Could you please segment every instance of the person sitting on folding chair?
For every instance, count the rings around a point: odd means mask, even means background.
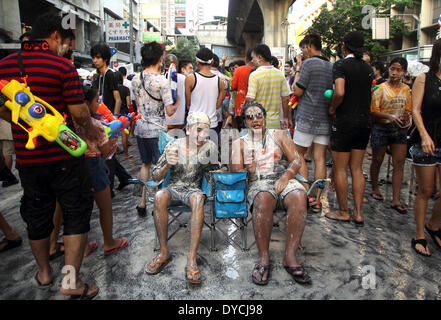
[[[158,162],[153,169],[153,180],[158,181],[164,179],[170,169],[170,181],[167,186],[156,193],[154,201],[154,218],[156,230],[160,245],[160,253],[147,266],[146,274],[154,275],[162,271],[165,266],[170,262],[171,258],[167,245],[168,217],[168,207],[172,202],[179,201],[191,208],[191,215],[190,219],[191,233],[190,249],[185,270],[186,280],[190,283],[201,283],[201,274],[196,262],[196,256],[204,220],[204,203],[206,196],[202,189],[202,180],[203,176],[213,170],[219,169],[218,150],[215,143],[208,139],[211,119],[204,113],[196,112],[187,116],[186,137],[171,141],[166,146]]]
[[[307,284],[311,283],[311,279],[303,267],[297,261],[295,254],[298,247],[305,227],[307,210],[306,191],[299,181],[294,179],[301,166],[300,156],[295,150],[294,142],[284,130],[266,129],[266,111],[258,102],[247,102],[244,106],[242,112],[243,122],[248,130],[247,134],[234,142],[230,167],[230,171],[240,171],[244,169],[248,170],[249,178],[249,187],[247,198],[253,217],[253,226],[258,249],[259,259],[252,273],[252,281],[257,285],[267,285],[270,273],[269,256],[269,246],[271,233],[273,225],[273,214],[277,207],[287,209],[287,240],[283,265],[286,270],[296,282]]]

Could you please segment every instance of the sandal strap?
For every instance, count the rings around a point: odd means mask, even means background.
[[[426,239],[411,239],[414,241],[415,245],[418,244],[422,245],[424,248],[428,248],[427,247],[428,244]]]
[[[156,269],[156,268],[160,267],[160,266],[168,261],[168,259],[164,259],[162,260],[158,258],[160,257],[157,257],[153,259],[149,264],[149,266]]]
[[[257,270],[259,274],[260,274],[262,278],[263,276],[265,272],[265,271],[269,270],[269,265],[265,266],[259,265],[261,264],[256,264],[255,268],[253,269],[256,270]]]
[[[431,236],[435,236],[441,239],[441,229],[438,229],[437,231],[429,229],[427,226],[427,224],[425,227],[428,232]]]
[[[285,268],[289,270],[291,272],[302,272],[302,274],[301,275],[299,274],[298,276],[302,276],[307,274],[306,271],[303,266],[285,266]]]
[[[84,289],[82,294],[81,295],[79,299],[81,300],[85,298],[86,296],[87,298],[87,293],[89,289],[89,287],[88,283],[84,283]]]
[[[198,275],[196,274],[200,274],[200,270],[199,269],[193,270],[190,269],[190,272],[187,266],[187,275],[189,274],[193,276]]]

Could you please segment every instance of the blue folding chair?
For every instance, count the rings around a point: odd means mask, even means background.
[[[247,247],[246,227],[247,225],[246,220],[248,212],[246,197],[247,193],[247,172],[211,172],[211,192],[213,200],[211,203],[212,207],[212,230],[213,234],[217,230],[226,236],[227,242],[234,246],[236,246],[245,251]],[[233,226],[235,227],[233,232],[226,231],[221,228],[216,228],[217,220],[219,219],[225,219],[230,221]],[[241,244],[236,239],[236,234],[240,231],[241,233]],[[214,242],[214,250],[216,248]]]
[[[191,208],[188,206],[180,202],[173,202],[168,206],[170,217],[168,223],[168,228],[173,224],[177,224],[177,228],[170,232],[169,233],[167,240],[170,240],[176,233],[182,229],[187,228],[187,223],[180,220],[180,216],[184,213],[191,212]],[[160,189],[164,189],[168,186],[170,179],[170,171],[168,171],[164,179],[158,182],[152,181],[144,182],[138,179],[130,179],[129,183],[144,185],[150,189],[156,190]],[[159,131],[158,145],[160,154],[162,154],[167,143],[175,139],[165,133],[167,132]],[[207,196],[207,203],[206,208],[211,209],[210,202],[212,201],[210,185],[204,175],[202,182],[202,190]],[[204,218],[204,225],[210,229],[210,246],[209,250],[213,251],[215,248],[213,228],[212,224],[207,223]],[[159,251],[159,241],[156,234],[155,241],[154,251]],[[149,202],[153,208],[154,201],[154,196],[148,198]],[[153,217],[153,210],[152,208],[151,213]],[[205,214],[205,207],[204,211]]]

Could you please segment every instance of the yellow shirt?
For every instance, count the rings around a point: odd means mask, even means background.
[[[403,114],[405,110],[406,111],[412,113],[411,93],[408,85],[402,83],[399,88],[391,88],[386,82],[381,84],[380,84],[378,89],[374,91],[372,95],[371,106],[371,113],[378,112],[382,112],[398,116]]]
[[[266,128],[280,129],[281,112],[283,114],[281,97],[285,96],[289,96],[290,92],[288,84],[282,72],[272,66],[262,66],[250,74],[248,86],[247,98],[255,99],[259,103],[265,108],[267,114],[266,119]]]

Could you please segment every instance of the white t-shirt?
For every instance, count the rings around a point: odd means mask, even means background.
[[[178,94],[180,100],[178,108],[175,113],[171,116],[170,117],[166,115],[166,121],[167,125],[179,125],[184,124],[185,120],[185,103],[186,105],[185,96],[185,82],[186,76],[182,74],[178,73],[177,76],[177,96]]]

